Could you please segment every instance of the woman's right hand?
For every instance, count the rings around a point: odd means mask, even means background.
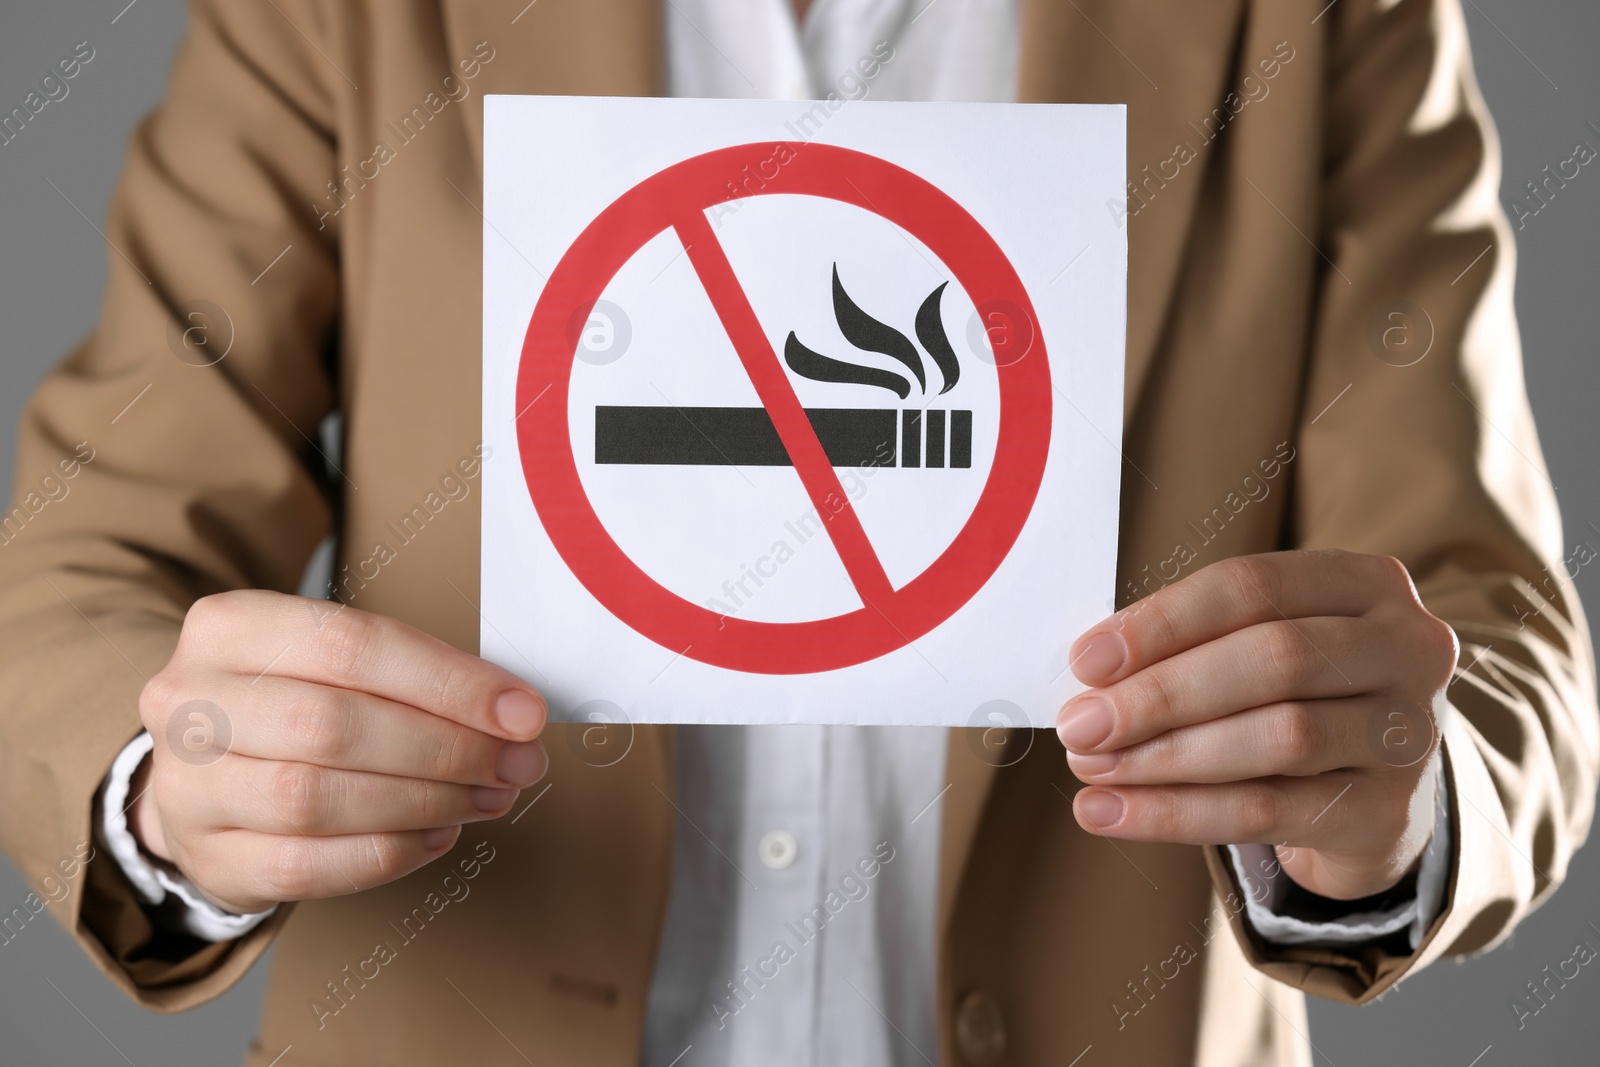
[[[445,853],[457,840],[463,823],[500,817],[547,769],[547,757],[539,737],[548,716],[542,695],[504,669],[387,617],[272,591],[243,590],[206,597],[191,606],[172,660],[144,686],[140,714],[156,745],[134,778],[128,825],[146,851],[173,865],[218,906],[236,913],[259,912],[277,903],[355,893],[404,876]]]

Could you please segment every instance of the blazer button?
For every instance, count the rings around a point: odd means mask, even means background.
[[[957,1008],[954,1023],[956,1045],[962,1057],[969,1063],[982,1067],[997,1062],[1005,1049],[1006,1037],[1004,1022],[999,1006],[992,997],[982,991],[971,991],[962,998]]]

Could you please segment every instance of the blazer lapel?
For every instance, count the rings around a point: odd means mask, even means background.
[[[494,59],[485,65],[477,84],[478,96],[489,93],[544,95],[641,96],[665,92],[664,51],[661,18],[664,0],[535,0],[442,0],[446,54],[440,61],[447,66],[470,54],[479,41],[494,49]],[[482,100],[464,112],[475,187],[482,168]],[[582,145],[558,146],[559,150],[581,152]]]
[[[944,933],[952,917],[956,896],[982,813],[999,764],[1005,754],[1028,743],[1025,730],[1005,731],[1005,742],[994,750],[992,763],[979,754],[984,742],[969,743],[980,735],[986,740],[999,740],[977,729],[952,729],[947,731],[946,770],[947,786],[942,798],[936,929],[942,946]]]
[[[1034,102],[1125,103],[1128,107],[1128,178],[1143,189],[1146,205],[1130,200],[1129,232],[1129,288],[1124,425],[1130,422],[1158,345],[1198,199],[1212,155],[1195,131],[1228,92],[1242,26],[1242,0],[1209,0],[1205,3],[1153,0],[1022,0],[1019,99]],[[1168,181],[1158,173],[1180,143],[1193,147],[1197,156]],[[1063,248],[1063,265],[1077,250]]]
[[[1148,205],[1129,218],[1129,294],[1124,425],[1131,421],[1158,343],[1209,158],[1188,123],[1201,123],[1226,92],[1241,24],[1242,0],[1218,0],[1204,4],[1140,2],[1121,0],[1022,0],[1019,100],[1029,102],[1127,103],[1129,180],[1143,179],[1146,164],[1154,171],[1181,140],[1202,153],[1169,182],[1151,182]],[[982,812],[998,770],[968,745],[969,730],[950,731],[940,862],[939,931],[946,929]],[[1020,731],[1012,731],[1007,746],[1021,744]],[[1077,250],[1063,248],[1063,265]],[[1160,33],[1146,32],[1153,23],[1163,27]]]

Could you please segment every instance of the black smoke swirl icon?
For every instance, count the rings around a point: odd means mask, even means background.
[[[927,383],[922,359],[913,343],[903,334],[862,310],[845,290],[835,263],[831,280],[835,318],[845,339],[859,350],[885,355],[899,362],[913,376],[921,392],[926,395]],[[800,342],[795,331],[790,331],[785,347],[785,361],[797,374],[817,381],[876,386],[892,391],[903,400],[910,397],[911,381],[896,372],[836,359],[817,353]],[[916,333],[944,378],[939,395],[946,393],[958,382],[961,368],[942,325],[941,301],[947,282],[936,287],[919,307],[915,321]]]

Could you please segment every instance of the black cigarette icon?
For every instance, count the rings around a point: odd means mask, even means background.
[[[595,413],[595,464],[792,466],[792,462],[765,408],[757,407],[596,406]],[[899,410],[892,408],[808,408],[804,410],[832,466],[971,468],[972,411],[968,410]]]

